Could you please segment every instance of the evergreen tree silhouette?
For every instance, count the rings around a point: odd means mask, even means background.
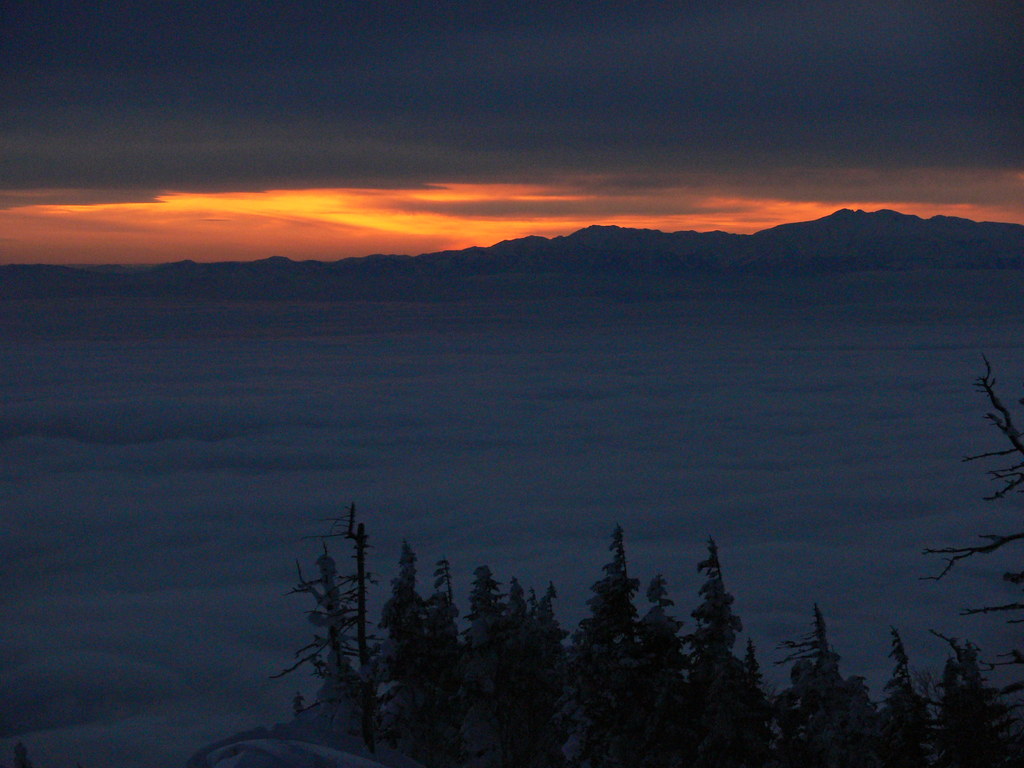
[[[623,529],[616,525],[610,547],[612,559],[603,569],[605,576],[592,586],[593,595],[588,602],[590,616],[582,620],[573,640],[572,657],[574,691],[569,714],[572,724],[572,733],[565,749],[571,764],[593,768],[635,768],[643,763],[636,747],[646,729],[643,703],[646,680],[639,672],[643,659],[637,610],[633,602],[640,583],[628,575]]]
[[[507,606],[487,565],[476,568],[470,599],[469,625],[463,634],[462,685],[460,693],[464,714],[461,731],[466,754],[465,768],[504,768],[505,746],[503,729],[502,692],[506,685],[502,643],[503,621]]]
[[[398,574],[392,582],[391,596],[384,605],[379,626],[387,634],[379,651],[378,670],[381,685],[378,710],[381,736],[389,745],[419,760],[429,759],[429,745],[434,731],[430,674],[430,652],[427,634],[426,603],[416,589],[416,556],[408,543],[403,541]]]
[[[427,693],[423,709],[427,713],[430,726],[420,746],[421,751],[418,759],[429,768],[444,768],[461,763],[463,756],[461,729],[463,710],[459,692],[461,685],[460,669],[462,650],[456,621],[460,612],[454,602],[450,566],[445,557],[437,563],[434,573],[434,593],[425,601],[424,644],[420,665]]]
[[[891,628],[892,648],[890,656],[895,662],[893,673],[884,690],[885,696],[880,713],[880,754],[884,768],[926,768],[930,763],[930,746],[932,734],[932,724],[926,699],[915,690],[909,666],[909,660],[901,636],[895,628]]]
[[[501,689],[495,692],[502,698],[499,707],[503,740],[503,765],[512,766],[526,765],[538,768],[550,768],[564,763],[560,749],[564,736],[558,714],[563,688],[564,663],[561,642],[564,635],[555,621],[551,603],[555,595],[552,586],[540,601],[533,595],[528,599],[518,580],[511,578],[505,616],[501,626],[502,666],[503,672]]]
[[[954,654],[946,660],[940,685],[941,695],[937,720],[935,767],[940,768],[996,768],[1021,764],[1019,760],[1011,762],[1011,731],[1013,723],[1009,707],[1002,699],[998,690],[988,685],[982,675],[979,664],[977,647],[968,642],[962,643],[954,639],[947,639]]]
[[[792,662],[791,687],[782,692],[776,701],[777,717],[780,732],[778,755],[782,768],[878,768],[880,762],[877,752],[877,713],[869,697],[862,678],[856,676],[845,679],[839,673],[839,657],[828,641],[826,625],[819,607],[815,605],[812,631],[801,639],[781,644],[790,654],[779,663]]]
[[[674,604],[668,596],[666,579],[658,573],[650,582],[646,594],[650,607],[640,621],[639,636],[641,659],[640,675],[644,681],[641,705],[646,714],[645,728],[636,747],[642,756],[641,765],[652,767],[689,763],[693,753],[695,741],[693,702],[685,676],[688,664],[680,634],[682,622],[673,617],[670,611]]]
[[[733,651],[738,633],[742,631],[742,622],[732,611],[733,597],[725,588],[716,543],[709,537],[707,558],[698,564],[698,570],[707,577],[699,592],[704,601],[692,613],[697,628],[687,638],[691,651],[691,683],[698,713],[699,731],[694,768],[744,768],[763,764],[768,757],[769,743],[766,716],[766,702],[760,688],[759,671],[752,647],[748,646],[747,666]]]

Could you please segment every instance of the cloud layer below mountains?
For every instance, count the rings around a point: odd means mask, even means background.
[[[599,577],[611,527],[625,526],[633,573],[645,581],[661,570],[683,619],[695,604],[699,582],[695,569],[709,534],[720,543],[728,586],[766,664],[777,656],[775,645],[806,630],[814,600],[823,606],[847,673],[867,674],[876,696],[887,672],[887,629],[899,625],[918,664],[936,669],[945,651],[926,629],[974,638],[993,654],[1013,642],[998,620],[957,618],[960,607],[1003,597],[997,560],[972,562],[942,584],[919,580],[939,566],[919,553],[923,547],[968,541],[980,532],[1010,530],[1019,517],[1019,501],[985,505],[982,467],[959,465],[962,453],[995,447],[970,384],[986,351],[1011,389],[1022,344],[1019,278],[1012,273],[960,273],[955,288],[938,276],[840,276],[788,287],[772,283],[697,288],[686,302],[622,303],[583,300],[554,304],[262,306],[203,310],[121,304],[119,311],[35,306],[34,333],[5,337],[0,344],[4,408],[0,413],[0,492],[5,530],[1,574],[2,744],[25,739],[39,763],[115,764],[129,768],[180,764],[188,750],[242,728],[286,718],[292,692],[313,687],[304,677],[270,681],[309,634],[301,598],[288,596],[296,559],[311,563],[324,522],[354,499],[364,512],[384,595],[404,538],[418,551],[423,574],[443,555],[453,560],[461,602],[477,564],[542,589],[551,578],[560,589],[559,615],[570,628],[584,615],[589,585]],[[4,315],[26,311],[26,304],[4,304]]]

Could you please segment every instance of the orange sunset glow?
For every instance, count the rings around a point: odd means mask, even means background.
[[[783,223],[816,219],[844,207],[871,210],[890,208],[922,216],[949,215],[984,220],[1014,221],[1022,217],[1011,208],[965,204],[923,204],[901,201],[809,201],[718,195],[697,196],[690,190],[662,189],[631,194],[594,194],[578,188],[503,184],[441,184],[415,189],[320,189],[211,193],[168,192],[146,202],[109,202],[62,204],[31,204],[31,195],[23,194],[26,204],[0,210],[0,263],[150,263],[189,259],[204,261],[260,259],[279,254],[295,259],[331,260],[377,253],[418,253],[483,245],[529,235],[560,236],[595,223],[671,231],[688,230],[751,233]]]

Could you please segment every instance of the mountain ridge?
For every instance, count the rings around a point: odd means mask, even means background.
[[[594,284],[654,278],[664,282],[692,274],[811,274],[873,270],[939,269],[1024,269],[1024,225],[939,216],[927,219],[887,209],[871,212],[844,208],[819,219],[780,225],[748,235],[717,231],[665,231],[594,224],[569,234],[548,238],[534,235],[481,246],[416,255],[377,254],[335,261],[293,260],[281,255],[253,261],[198,262],[188,259],[135,269],[104,269],[51,265],[0,265],[0,298],[142,297],[147,298],[244,299],[456,298],[467,293],[494,293],[513,282],[521,287],[547,275],[550,287],[559,281]]]

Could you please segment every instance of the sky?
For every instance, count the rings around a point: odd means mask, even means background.
[[[15,0],[0,11],[0,263],[146,262],[264,258],[273,255],[327,260],[378,252],[411,253],[488,244],[522,235],[563,235],[590,224],[751,232],[785,222],[818,218],[844,206],[1024,223],[1024,11],[1015,0],[800,2],[444,2],[363,3],[341,2],[63,2]]]

